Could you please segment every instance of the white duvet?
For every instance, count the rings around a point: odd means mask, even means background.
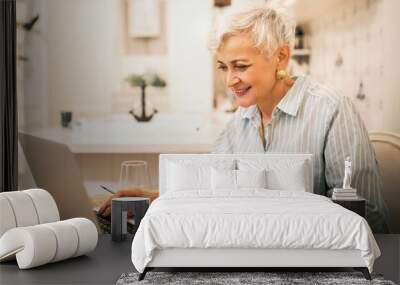
[[[334,203],[328,198],[318,195],[305,192],[249,189],[231,192],[218,191],[218,196],[214,193],[190,191],[166,193],[152,203],[141,223],[134,238],[132,246],[132,261],[136,269],[141,273],[152,258],[155,249],[176,248],[258,248],[345,249],[359,249],[367,267],[372,271],[374,260],[381,255],[378,247],[366,220],[354,213]]]

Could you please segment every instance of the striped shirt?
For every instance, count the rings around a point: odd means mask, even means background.
[[[214,151],[216,153],[262,153],[266,152],[295,153],[312,153],[314,165],[314,193],[327,196],[330,189],[342,187],[344,172],[344,162],[347,156],[351,157],[352,165],[352,187],[356,188],[358,193],[367,200],[366,218],[374,232],[387,232],[387,224],[388,212],[382,194],[382,183],[374,152],[368,137],[368,133],[360,117],[349,98],[339,95],[333,90],[314,82],[307,76],[301,76],[296,78],[295,82],[273,111],[271,122],[264,127],[265,145],[260,135],[261,116],[256,105],[245,108],[239,107],[217,140]]]

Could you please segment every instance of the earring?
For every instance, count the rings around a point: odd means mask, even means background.
[[[285,70],[281,69],[282,70],[278,70],[276,73],[276,78],[279,80],[283,80],[286,76],[287,78],[287,72]]]

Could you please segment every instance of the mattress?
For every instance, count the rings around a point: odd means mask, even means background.
[[[153,258],[156,250],[177,248],[182,249],[219,249],[223,248],[268,249],[306,249],[359,250],[368,269],[372,271],[374,260],[381,254],[366,219],[334,203],[326,197],[306,192],[258,189],[243,189],[239,191],[221,191],[217,192],[197,191],[169,192],[164,194],[153,202],[138,228],[132,244],[132,261],[136,269],[141,273]]]

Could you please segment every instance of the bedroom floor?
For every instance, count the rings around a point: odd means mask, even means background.
[[[125,242],[117,243],[111,242],[109,235],[102,235],[99,239],[99,243],[97,249],[87,256],[84,256],[40,267],[30,270],[19,270],[15,262],[8,262],[0,265],[1,284],[106,284],[115,284],[122,273],[135,272],[130,259],[130,253],[132,237],[128,238]],[[384,275],[385,279],[394,281],[397,285],[400,281],[400,235],[376,235],[375,237],[383,254],[375,263],[374,272],[379,273]]]
[[[376,260],[373,270],[384,275],[386,279],[394,281],[396,284],[400,284],[400,234],[379,234],[375,236],[376,240],[380,248],[381,252],[381,257]]]

